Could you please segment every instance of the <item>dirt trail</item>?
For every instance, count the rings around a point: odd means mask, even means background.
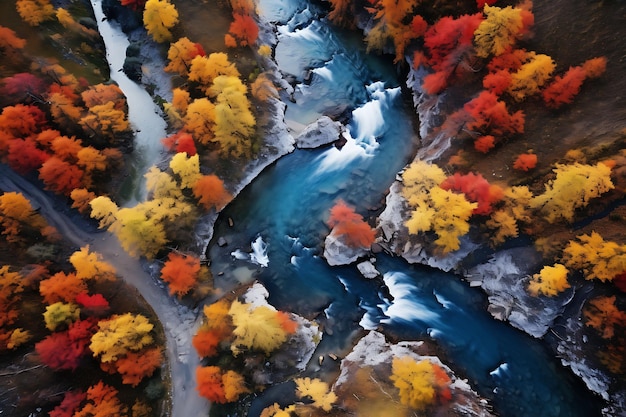
[[[65,209],[59,210],[56,203],[47,194],[3,164],[0,164],[0,190],[20,192],[31,201],[32,205],[40,208],[40,214],[68,240],[78,247],[90,244],[90,249],[101,254],[103,259],[115,267],[118,275],[135,288],[152,308],[165,329],[166,339],[166,349],[171,380],[171,416],[203,417],[208,414],[209,403],[197,394],[195,387],[195,369],[199,362],[199,358],[191,347],[191,338],[196,329],[197,313],[177,304],[167,293],[166,289],[145,270],[141,261],[128,255],[121,247],[116,237],[107,232],[90,232],[82,229],[66,214]]]

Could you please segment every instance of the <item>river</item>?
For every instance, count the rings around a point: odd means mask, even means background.
[[[443,348],[453,366],[483,396],[489,399],[497,413],[504,416],[601,416],[599,401],[580,381],[551,354],[543,342],[492,318],[485,310],[486,296],[454,275],[422,266],[412,266],[400,259],[377,254],[375,264],[383,276],[383,285],[362,278],[355,267],[331,267],[320,257],[324,237],[329,232],[324,222],[332,205],[340,198],[364,214],[377,207],[398,172],[407,162],[415,141],[410,119],[414,117],[402,102],[393,67],[364,54],[363,47],[350,35],[329,26],[306,1],[260,0],[259,9],[264,19],[278,23],[276,57],[279,68],[298,84],[287,112],[288,121],[306,125],[323,113],[340,114],[348,120],[347,144],[341,150],[331,147],[315,150],[298,150],[282,159],[264,172],[229,205],[218,221],[215,237],[224,236],[229,243],[226,247],[211,245],[210,254],[214,273],[224,272],[231,282],[258,279],[269,289],[271,302],[279,308],[308,316],[318,314],[329,332],[322,341],[320,351],[340,351],[350,345],[354,330],[381,327],[407,339],[432,338]],[[235,226],[230,228],[227,219],[233,219]]]
[[[379,207],[397,172],[407,163],[416,143],[410,110],[404,105],[393,67],[364,54],[358,38],[329,27],[305,1],[260,0],[259,8],[264,18],[278,23],[277,65],[299,83],[286,115],[291,123],[305,125],[326,112],[347,119],[346,145],[340,150],[333,147],[291,153],[266,170],[230,204],[217,222],[215,237],[224,236],[229,243],[226,247],[210,246],[213,271],[234,283],[260,279],[270,292],[270,301],[278,308],[309,316],[318,313],[327,330],[319,350],[341,351],[352,345],[354,330],[381,327],[407,339],[432,338],[441,345],[455,368],[480,394],[491,400],[497,413],[504,416],[600,416],[597,399],[547,351],[543,343],[492,318],[485,311],[485,295],[453,275],[424,267],[410,265],[399,259],[377,254],[375,264],[383,276],[382,282],[362,279],[355,267],[330,267],[320,256],[322,242],[328,230],[324,222],[330,208],[340,198],[364,214]],[[177,305],[144,269],[142,263],[124,254],[116,239],[107,233],[91,233],[50,203],[49,196],[0,165],[4,187],[21,191],[43,207],[42,214],[78,247],[87,244],[104,256],[128,282],[135,286],[152,306],[166,331],[169,365],[172,378],[172,416],[205,416],[209,405],[196,394],[192,377],[199,358],[191,351],[190,338],[196,324],[196,313]],[[128,99],[131,123],[146,141],[138,137],[139,154],[148,155],[143,166],[159,159],[161,133],[150,130],[156,121],[144,120],[154,106],[148,94],[133,83],[127,87],[116,63],[111,70]],[[110,59],[125,52],[123,39],[116,40],[116,28],[102,20],[99,1],[92,0]],[[136,192],[133,199],[140,201],[143,194]],[[234,219],[235,227],[228,227],[228,218]]]

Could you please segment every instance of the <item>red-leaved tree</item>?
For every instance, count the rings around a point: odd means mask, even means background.
[[[530,153],[525,153],[518,155],[513,165],[513,169],[524,171],[528,171],[536,167],[537,161],[537,155]]]
[[[438,94],[448,85],[455,74],[465,68],[461,64],[473,54],[473,43],[474,33],[483,19],[482,12],[471,15],[463,15],[457,18],[449,17],[444,17],[440,19],[427,30],[424,35],[424,46],[426,57],[426,62],[435,72],[424,77],[422,87],[427,94]]]
[[[588,78],[594,78],[599,76],[605,71],[606,65],[606,58],[601,57],[591,59],[587,61],[580,66],[570,67],[568,71],[561,76],[556,76],[552,82],[543,90],[542,94],[544,102],[548,107],[557,108],[564,104],[568,104],[572,102],[574,97],[578,94],[584,81]]]
[[[375,239],[375,231],[363,220],[362,216],[358,214],[341,199],[331,208],[329,218],[327,222],[332,229],[332,233],[336,233],[343,238],[348,246],[356,248],[358,247],[367,248],[371,246]]]
[[[189,157],[194,156],[197,152],[195,144],[192,135],[188,133],[183,131],[179,131],[178,133],[174,134],[162,139],[162,142],[167,149],[172,152],[176,153],[180,153],[185,152]]]
[[[475,174],[471,172],[467,174],[463,175],[458,172],[449,177],[440,184],[440,187],[446,190],[450,190],[462,193],[465,195],[468,201],[478,203],[478,206],[473,210],[473,214],[484,215],[490,214],[493,208],[492,205],[503,197],[503,192],[502,188],[496,185],[492,185],[480,174]]]
[[[54,409],[49,412],[49,417],[72,417],[78,408],[82,401],[86,400],[86,393],[80,390],[73,390],[65,393],[64,397],[60,404],[55,407]]]

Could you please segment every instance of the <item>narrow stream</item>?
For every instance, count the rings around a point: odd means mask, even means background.
[[[166,136],[166,124],[159,109],[148,92],[144,88],[128,78],[122,69],[126,56],[126,50],[129,44],[129,40],[116,23],[106,19],[102,10],[101,0],[91,0],[99,31],[106,45],[106,57],[109,64],[111,79],[115,81],[124,93],[126,97],[128,106],[128,118],[135,132],[132,172],[127,184],[124,185],[122,191],[127,199],[126,204],[132,206],[145,199],[145,189],[142,185],[143,175],[149,167],[157,163],[161,157],[162,146],[159,140]]]
[[[309,151],[299,150],[283,158],[257,178],[225,211],[218,222],[214,236],[223,236],[229,244],[225,247],[210,246],[213,273],[223,272],[231,284],[258,279],[269,289],[271,302],[279,308],[306,315],[318,314],[328,331],[319,348],[323,351],[341,351],[352,343],[351,336],[358,328],[373,329],[381,326],[407,339],[432,338],[440,344],[457,370],[467,377],[476,390],[491,401],[498,415],[518,417],[534,416],[591,417],[600,415],[599,401],[572,373],[551,356],[543,343],[491,317],[485,310],[486,296],[454,275],[425,267],[408,265],[403,260],[382,255],[376,256],[376,266],[383,275],[384,286],[361,277],[355,267],[330,267],[320,256],[323,240],[328,231],[324,221],[336,200],[342,199],[364,214],[378,205],[397,173],[406,163],[414,142],[410,110],[404,108],[392,69],[365,56],[362,47],[357,48],[353,38],[332,28],[316,17],[316,11],[304,1],[261,0],[259,8],[266,19],[279,23],[276,58],[280,68],[299,83],[287,113],[288,121],[306,125],[323,113],[340,114],[349,118],[346,146],[340,151],[333,147]],[[235,227],[228,227],[228,218],[234,221]]]

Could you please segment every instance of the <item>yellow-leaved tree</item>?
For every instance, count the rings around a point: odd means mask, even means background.
[[[54,6],[50,2],[50,0],[17,0],[16,4],[16,8],[21,18],[31,26],[38,26],[43,22],[52,19],[55,14]]]
[[[446,179],[445,173],[436,165],[421,161],[415,161],[405,171],[402,176],[404,185],[402,193],[409,205],[413,210],[411,216],[405,223],[410,234],[432,231],[437,234],[436,245],[446,253],[460,248],[460,237],[469,232],[469,220],[478,204],[469,202],[463,194],[457,194],[449,190],[445,190],[438,186]]]
[[[403,187],[401,192],[410,205],[414,206],[423,201],[424,195],[428,193],[432,188],[442,183],[448,177],[438,165],[419,160],[414,162],[406,169],[402,175]]]
[[[193,58],[189,71],[189,80],[199,83],[199,88],[208,95],[214,79],[221,75],[239,77],[240,74],[235,65],[229,61],[227,53],[217,52],[205,56],[199,55]]]
[[[234,328],[233,333],[234,339],[230,349],[235,357],[244,351],[249,349],[262,351],[268,355],[283,344],[287,339],[287,332],[282,328],[279,318],[278,312],[267,306],[260,306],[256,307],[234,300],[231,305],[229,312]]]
[[[563,251],[563,261],[566,266],[572,269],[582,270],[586,280],[598,279],[604,282],[613,280],[618,275],[626,271],[626,245],[621,245],[612,241],[605,241],[599,233],[593,232],[589,235],[584,234],[577,237],[577,241],[570,241]]]
[[[194,185],[202,176],[200,173],[199,162],[199,157],[197,154],[188,158],[187,153],[183,152],[174,155],[171,160],[169,166],[173,173],[178,177],[180,186],[182,188],[192,189]]]
[[[178,73],[183,76],[186,76],[189,72],[193,58],[199,55],[204,55],[201,50],[198,44],[193,42],[186,37],[182,37],[175,42],[171,43],[168,52],[168,58],[169,62],[165,68],[165,71]]]
[[[255,131],[256,121],[250,109],[250,104],[246,94],[247,88],[237,76],[218,76],[209,90],[211,95],[216,96],[214,135],[220,145],[220,151],[223,156],[250,157],[252,153],[251,137]]]
[[[143,16],[144,26],[148,32],[156,42],[164,42],[170,40],[172,36],[170,29],[178,23],[178,12],[175,6],[168,0],[146,0]]]
[[[519,233],[519,222],[526,223],[531,222],[530,211],[530,202],[532,198],[532,194],[527,186],[515,186],[504,189],[504,194],[497,209],[493,211],[490,217],[484,224],[490,229],[490,240],[493,246],[503,243],[508,238],[517,237]]]
[[[529,283],[528,289],[529,293],[535,296],[542,294],[550,297],[555,296],[564,291],[566,289],[571,287],[567,279],[568,271],[564,265],[557,263],[552,266],[544,266],[538,274],[534,274]]]
[[[58,326],[67,325],[79,319],[80,315],[80,309],[76,304],[57,302],[48,306],[43,314],[47,330],[54,331]]]
[[[432,221],[432,230],[437,234],[438,238],[434,241],[446,253],[460,248],[460,238],[470,231],[469,220],[472,215],[474,209],[478,207],[478,203],[472,203],[468,201],[463,194],[457,194],[448,190],[444,190],[438,187],[436,187],[431,190],[430,194],[435,214]]]
[[[29,200],[20,193],[16,192],[5,192],[0,197],[0,234],[5,236],[8,242],[20,242],[23,238],[24,234],[34,231],[38,231],[46,226],[46,222],[33,208]]]
[[[484,10],[486,17],[480,24],[474,33],[474,38],[476,50],[476,54],[480,57],[485,58],[492,54],[496,56],[501,54],[514,44],[524,26],[521,9],[509,6],[502,8],[494,6],[485,5]]]
[[[195,140],[202,144],[207,145],[215,140],[214,130],[215,122],[215,105],[207,98],[198,98],[189,103],[183,118],[184,125],[184,129],[192,135]]]
[[[298,378],[293,381],[296,383],[296,394],[300,399],[307,397],[313,401],[312,405],[320,408],[327,412],[331,411],[333,405],[337,399],[336,394],[330,390],[329,384],[317,378],[310,379],[312,378],[304,377],[306,378]]]
[[[136,352],[153,343],[153,339],[151,332],[154,327],[145,316],[138,314],[127,313],[120,315],[116,315],[106,320],[102,320],[98,322],[98,330],[91,338],[90,348],[94,357],[100,357],[100,361],[104,363],[116,361],[120,357],[129,352]]]
[[[152,166],[144,176],[146,180],[146,188],[150,197],[156,199],[166,198],[183,199],[183,194],[176,181],[171,174],[160,170],[155,166]]]
[[[89,204],[91,208],[91,212],[90,216],[95,219],[99,219],[99,228],[106,228],[110,226],[116,219],[117,214],[119,209],[116,203],[112,201],[109,197],[105,196],[100,196],[91,200]]]
[[[526,57],[526,61],[515,73],[511,74],[511,83],[506,91],[517,101],[522,101],[527,97],[532,95],[538,93],[540,89],[550,78],[555,69],[556,65],[550,56],[543,54],[537,54],[533,52],[529,52]]]
[[[81,119],[80,123],[88,134],[98,134],[104,136],[112,137],[116,134],[129,129],[129,122],[127,121],[125,111],[115,108],[115,104],[112,100],[106,103],[95,105],[89,108],[88,114]]]
[[[135,257],[144,256],[148,258],[152,258],[164,247],[168,240],[164,226],[159,216],[155,216],[148,205],[144,203],[131,208],[123,208],[118,211],[115,222],[111,224],[109,228],[117,237],[126,252]],[[176,213],[164,213],[159,211],[159,215],[173,215]],[[160,206],[163,210],[167,211],[168,207]]]
[[[116,270],[112,265],[102,260],[102,256],[98,253],[89,251],[89,245],[86,245],[79,250],[73,253],[69,258],[70,262],[74,267],[76,271],[76,276],[81,279],[111,280],[115,280],[115,276]]]
[[[530,202],[531,208],[536,209],[542,214],[548,222],[553,223],[562,218],[568,221],[573,221],[575,209],[587,206],[591,199],[596,198],[614,188],[611,178],[611,169],[603,163],[591,165],[575,163],[568,165],[558,164],[554,170],[556,178],[548,182],[544,193],[534,197]]]
[[[407,356],[403,357],[394,357],[392,364],[392,374],[390,378],[393,382],[395,386],[399,390],[400,402],[405,405],[417,410],[423,410],[435,403],[438,399],[443,400],[449,400],[451,395],[449,390],[450,380],[445,371],[438,365],[426,359],[417,361],[410,357]]]

